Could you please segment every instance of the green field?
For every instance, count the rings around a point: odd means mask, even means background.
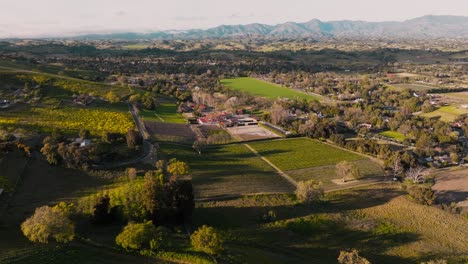
[[[250,93],[254,95],[276,99],[279,98],[288,98],[293,99],[297,98],[299,99],[316,100],[320,100],[317,97],[288,88],[277,85],[263,81],[252,78],[246,77],[245,78],[225,79],[221,80],[221,83],[226,86],[233,89],[243,91]]]
[[[403,84],[395,84],[389,85],[389,88],[398,91],[402,91],[407,89],[415,91],[426,91],[434,89],[437,89],[438,87],[431,86],[427,85],[419,84],[405,84],[401,83]]]
[[[256,142],[249,144],[259,152],[259,154],[265,157],[281,169],[284,170],[290,170],[321,166],[332,165],[344,160],[353,161],[365,159],[363,156],[328,145],[318,141],[305,138],[296,138],[292,139]]]
[[[399,141],[404,141],[407,137],[404,135],[398,132],[394,131],[385,131],[378,134],[380,134],[380,135],[391,138],[395,139]]]
[[[162,104],[158,105],[154,111],[148,110],[143,110],[139,113],[145,120],[150,121],[170,123],[181,124],[186,124],[187,122],[180,113],[177,113],[177,105],[174,103],[160,103]]]
[[[422,116],[430,118],[440,116],[440,120],[446,122],[451,122],[458,118],[460,116],[466,114],[468,114],[468,109],[461,108],[461,107],[457,105],[454,105],[450,106],[445,106],[438,109],[432,112],[428,113],[422,114]]]
[[[373,160],[357,154],[328,145],[318,141],[305,138],[296,138],[292,139],[248,143],[262,155],[298,182],[311,179],[319,179],[324,185],[325,189],[332,189],[340,187],[332,181],[337,180],[335,165],[339,162],[344,160],[349,161],[357,165],[360,170],[363,180],[354,183],[362,183],[367,180],[365,178],[382,176],[383,172],[381,166]]]
[[[196,197],[201,198],[227,196],[256,193],[267,193],[290,192],[293,190],[291,185],[284,180],[270,167],[263,161],[250,152],[245,146],[238,144],[207,148],[200,156],[190,147],[166,144],[160,144],[161,148],[161,154],[167,158],[176,158],[188,162],[192,170],[192,174]]]

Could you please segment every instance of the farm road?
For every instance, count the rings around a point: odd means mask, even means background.
[[[242,144],[247,148],[254,154],[265,162],[270,166],[277,171],[277,173],[289,182],[295,187],[297,187],[297,182],[287,174],[279,168],[266,158],[262,156],[253,148],[250,145],[246,144]]]

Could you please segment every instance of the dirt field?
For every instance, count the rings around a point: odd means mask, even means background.
[[[235,127],[227,128],[228,133],[234,138],[238,139],[241,141],[250,141],[254,140],[267,139],[280,138],[279,136],[272,132],[262,127],[258,126],[241,126],[239,127]]]
[[[169,141],[174,142],[193,143],[196,137],[195,133],[191,130],[189,124],[184,124],[164,123],[160,122],[144,121],[145,125],[151,137],[159,141]]]
[[[451,171],[444,171],[437,174],[440,175],[436,177],[436,184],[432,187],[437,193],[438,199],[443,203],[448,203],[455,202],[459,205],[464,207],[468,207],[468,169],[462,169],[464,170]]]

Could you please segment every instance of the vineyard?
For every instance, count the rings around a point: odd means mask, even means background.
[[[0,125],[24,127],[32,128],[39,132],[47,132],[51,131],[55,128],[69,132],[73,132],[78,131],[83,128],[88,130],[95,135],[100,135],[103,131],[119,133],[125,133],[134,126],[130,114],[126,112],[121,112],[103,109],[90,108],[86,109],[70,108],[35,108],[28,111],[14,112],[3,113],[0,119]]]

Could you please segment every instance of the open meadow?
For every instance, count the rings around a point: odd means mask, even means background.
[[[280,98],[301,99],[314,100],[319,100],[319,98],[309,94],[284,87],[274,84],[252,78],[246,77],[245,78],[225,79],[221,80],[222,84],[232,89],[243,91],[253,94],[253,95],[271,98],[275,99]]]
[[[435,208],[416,204],[408,199],[396,185],[385,185],[345,190],[327,194],[324,202],[311,205],[302,205],[291,195],[257,195],[222,201],[198,203],[194,216],[194,225],[208,224],[222,230],[227,236],[225,261],[233,263],[310,263],[311,258],[317,263],[335,263],[341,249],[356,249],[372,263],[418,263],[443,256],[451,263],[464,263],[468,256],[468,231],[465,227],[468,223],[467,219]],[[273,217],[265,218],[269,211]]]

